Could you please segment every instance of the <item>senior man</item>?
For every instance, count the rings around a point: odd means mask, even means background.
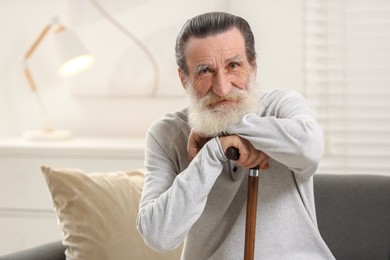
[[[309,259],[334,259],[320,235],[317,226],[313,193],[313,176],[322,155],[323,143],[322,130],[310,114],[306,103],[302,96],[295,92],[287,90],[260,91],[254,84],[257,70],[254,36],[248,23],[240,17],[222,12],[211,12],[194,17],[185,23],[176,40],[176,55],[179,77],[190,98],[188,108],[166,115],[151,126],[146,135],[145,165],[147,172],[137,222],[138,229],[147,244],[158,251],[172,250],[184,242],[182,260],[198,260],[209,259],[232,260],[243,259],[244,246],[247,182],[249,169],[258,165],[261,169],[259,188],[255,254],[255,259]],[[240,153],[239,161],[228,160],[224,154],[229,147],[236,147]]]

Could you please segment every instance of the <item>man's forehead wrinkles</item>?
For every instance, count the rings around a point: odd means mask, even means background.
[[[239,61],[243,60],[243,57],[239,54],[231,54],[220,57],[204,57],[200,58],[198,62],[195,65],[196,67],[201,66],[211,66],[217,63],[217,61],[221,61],[222,59],[222,63],[228,63],[232,61]]]

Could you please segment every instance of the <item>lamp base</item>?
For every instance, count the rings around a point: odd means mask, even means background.
[[[27,140],[36,141],[53,141],[68,140],[72,138],[72,134],[70,131],[66,130],[56,130],[52,129],[48,130],[44,129],[39,129],[41,130],[29,130],[24,132],[23,134],[23,138]]]

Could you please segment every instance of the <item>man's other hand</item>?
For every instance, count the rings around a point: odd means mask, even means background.
[[[227,136],[220,136],[219,139],[223,150],[226,154],[226,150],[230,147],[234,147],[238,149],[240,154],[237,164],[244,167],[249,169],[258,166],[263,170],[267,170],[269,167],[269,156],[263,152],[254,148],[250,142],[236,135],[231,135]]]

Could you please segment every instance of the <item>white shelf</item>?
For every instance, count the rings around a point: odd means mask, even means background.
[[[65,156],[83,158],[87,157],[122,158],[143,158],[144,154],[144,139],[124,138],[76,138],[64,141],[27,141],[21,138],[16,138],[14,139],[0,139],[0,156],[5,157],[13,156],[11,157],[40,156],[61,157]]]

